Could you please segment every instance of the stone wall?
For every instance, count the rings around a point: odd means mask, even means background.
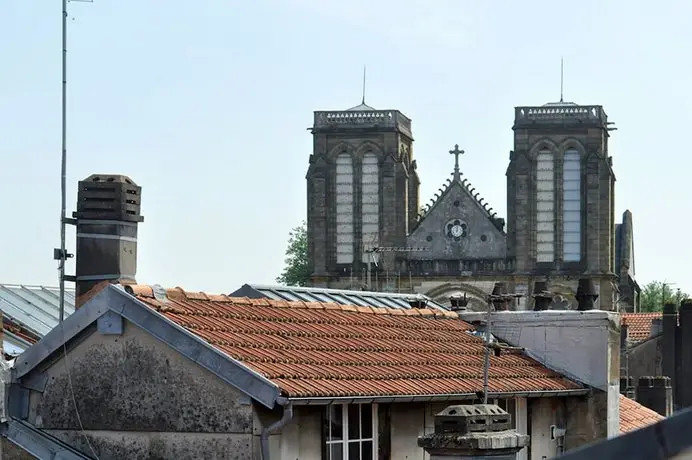
[[[263,422],[249,398],[137,327],[126,322],[123,335],[102,335],[96,331],[84,337],[66,356],[71,375],[66,372],[65,355],[60,355],[44,372],[48,380],[44,392],[31,391],[29,422],[93,457],[92,448],[101,460],[132,458],[162,459],[179,458],[219,458],[251,460],[258,452],[258,440]],[[74,391],[79,420],[70,396]]]

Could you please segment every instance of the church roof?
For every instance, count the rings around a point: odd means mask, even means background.
[[[406,309],[411,309],[410,300],[414,294],[361,291],[289,286],[274,286],[250,284],[245,284],[229,296],[233,297],[246,297],[254,299],[263,298],[277,300],[319,302],[330,302],[343,305],[354,305],[366,307]],[[426,303],[426,307],[437,310],[447,310],[448,308],[421,294],[416,294],[416,299],[423,299]]]

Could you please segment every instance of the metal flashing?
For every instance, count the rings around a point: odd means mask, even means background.
[[[109,285],[82,306],[72,315],[51,331],[41,340],[18,357],[13,372],[13,381],[25,376],[66,343],[109,312],[126,319],[149,333],[200,366],[208,370],[246,395],[270,409],[274,408],[275,402],[280,392],[278,386],[258,373],[221,352],[211,345],[156,312],[117,286]]]
[[[94,322],[108,310],[108,303],[111,298],[112,290],[108,287],[93,298],[45,335],[42,339],[17,357],[13,369],[13,378],[17,379],[25,375],[69,341]]]
[[[89,460],[93,458],[83,454],[65,444],[54,437],[33,427],[28,423],[16,420],[12,420],[2,430],[4,436],[13,443],[20,447],[38,459],[63,460]]]
[[[124,291],[109,286],[103,291],[109,291],[114,298],[108,303],[111,309],[126,319],[149,333],[183,355],[214,374],[222,380],[230,384],[243,393],[270,409],[274,408],[276,400],[280,393],[279,387],[265,377],[225,354],[198,337],[154,311],[143,303]]]
[[[29,404],[30,390],[17,384],[11,384],[9,388],[8,403],[8,411],[10,417],[23,420],[27,419],[29,411]]]

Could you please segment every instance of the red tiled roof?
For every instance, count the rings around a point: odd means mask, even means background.
[[[662,313],[657,312],[655,313],[623,313],[621,316],[622,324],[628,326],[628,339],[633,342],[640,342],[649,338],[653,319],[657,319],[662,318]]]
[[[636,430],[658,422],[664,419],[664,417],[652,410],[640,404],[635,401],[620,394],[620,432],[624,433]]]
[[[474,327],[458,319],[457,313],[423,309],[388,309],[320,303],[292,302],[263,299],[233,298],[223,295],[186,292],[179,288],[166,290],[168,301],[155,300],[151,286],[138,285],[127,287],[138,299],[225,353],[265,376],[279,386],[284,394],[291,397],[324,397],[459,394],[482,391],[484,346],[481,339],[468,333]],[[500,356],[491,356],[489,386],[490,392],[522,392],[578,389],[582,387],[545,367],[517,351],[502,350]]]

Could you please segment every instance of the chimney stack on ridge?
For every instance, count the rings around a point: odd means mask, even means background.
[[[137,237],[138,223],[143,221],[140,211],[141,188],[125,175],[102,175],[94,174],[79,182],[77,209],[72,215],[76,220],[77,235],[76,266],[76,294],[77,298],[89,291],[95,285],[105,280],[114,283],[131,284],[135,282],[137,259]]]

